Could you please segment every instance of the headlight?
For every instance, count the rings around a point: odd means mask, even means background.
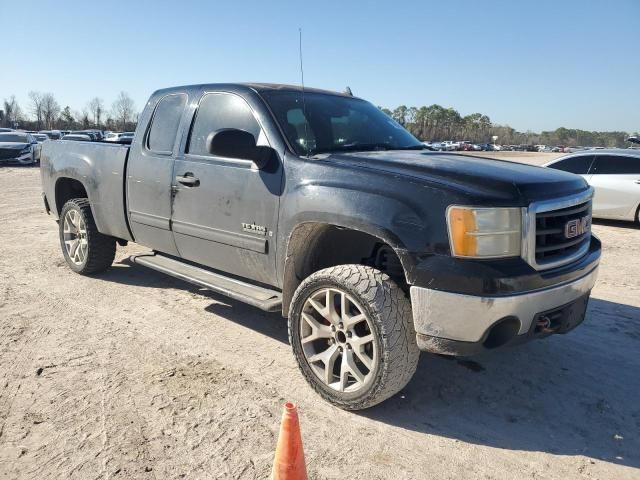
[[[31,152],[31,147],[29,146],[27,147],[26,147],[20,151],[20,155],[30,154]]]
[[[457,206],[450,206],[447,210],[447,219],[452,255],[460,257],[489,258],[519,256],[521,252],[522,213],[520,208],[476,208]]]

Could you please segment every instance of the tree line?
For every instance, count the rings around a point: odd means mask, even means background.
[[[28,95],[29,99],[26,109],[19,104],[14,95],[4,99],[0,109],[0,126],[5,127],[29,130],[58,129],[63,130],[74,130],[94,128],[105,130],[114,130],[129,131],[134,130],[137,122],[137,115],[134,102],[127,92],[121,91],[117,97],[112,103],[110,110],[106,107],[103,98],[95,97],[89,100],[84,108],[72,111],[69,106],[61,107],[53,94],[48,92],[30,91]]]
[[[394,119],[422,141],[465,140],[477,143],[493,143],[493,137],[497,137],[496,143],[509,145],[534,144],[576,146],[624,147],[628,133],[616,131],[604,132],[569,129],[562,127],[552,131],[534,132],[520,132],[507,125],[494,124],[487,115],[478,113],[462,116],[457,110],[434,104],[430,106],[410,107],[402,105],[392,110],[380,107],[382,111]],[[69,106],[61,107],[53,94],[31,90],[26,111],[20,106],[14,95],[4,99],[0,109],[0,126],[30,130],[52,129],[73,130],[95,128],[106,130],[130,131],[135,129],[137,118],[134,102],[127,92],[121,91],[108,110],[103,99],[99,97],[91,98],[82,110],[73,112]]]
[[[476,143],[494,143],[493,136],[497,137],[495,143],[506,145],[545,145],[623,147],[629,146],[624,140],[630,135],[626,132],[612,131],[608,132],[588,131],[577,129],[570,129],[562,127],[552,131],[545,131],[537,133],[531,131],[520,132],[507,125],[494,124],[487,115],[478,113],[462,116],[457,110],[434,104],[430,106],[410,107],[402,105],[392,110],[380,107],[384,112],[410,131],[414,136],[423,141],[466,140]]]

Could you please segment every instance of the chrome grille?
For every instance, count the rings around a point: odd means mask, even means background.
[[[535,259],[538,264],[543,264],[546,262],[557,260],[571,255],[580,249],[585,242],[589,242],[590,234],[591,200],[577,205],[562,209],[539,213],[536,216],[536,236]],[[588,230],[570,238],[566,236],[566,226],[570,221],[575,220],[579,221],[585,217],[588,217]]]
[[[541,202],[532,204],[527,211],[525,223],[523,256],[534,268],[541,270],[564,265],[576,260],[586,254],[589,248],[591,236],[591,209],[593,190],[591,189],[579,195],[561,199]]]

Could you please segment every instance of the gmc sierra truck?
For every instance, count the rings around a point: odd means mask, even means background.
[[[61,250],[70,269],[81,274],[96,274],[112,265],[117,245],[135,242],[149,248],[149,253],[132,256],[132,261],[268,311],[280,311],[288,320],[290,344],[304,378],[323,398],[344,409],[363,409],[383,401],[401,390],[414,375],[420,351],[465,356],[571,330],[583,321],[590,292],[596,279],[602,244],[590,231],[592,190],[580,176],[555,170],[457,154],[430,152],[409,132],[370,103],[350,95],[274,84],[208,84],[164,89],[153,93],[142,113],[131,145],[93,142],[45,142],[40,156],[44,206],[58,221]]]

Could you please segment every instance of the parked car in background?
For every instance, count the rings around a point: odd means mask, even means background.
[[[49,140],[48,136],[44,134],[34,133],[32,135],[37,142],[35,146],[36,152],[36,161],[40,162],[40,159],[42,143]]]
[[[126,132],[122,133],[117,141],[120,143],[129,144],[131,144],[134,137],[134,132]]]
[[[61,139],[63,140],[78,141],[93,141],[92,137],[91,136],[87,134],[72,133],[70,134],[66,135]]]
[[[108,132],[105,137],[104,140],[108,142],[117,142],[122,134],[123,133],[117,132]]]
[[[99,135],[94,131],[92,130],[82,130],[78,131],[74,131],[70,133],[73,135],[77,135],[88,136],[91,141],[99,141],[100,139]]]
[[[36,157],[36,150],[38,150],[38,142],[30,133],[13,131],[11,132],[0,132],[0,164],[17,164],[24,165],[37,163],[39,156],[39,152]]]
[[[58,130],[42,130],[37,133],[44,134],[45,134],[52,140],[58,140],[62,138],[63,136],[62,132]]]
[[[442,149],[442,150],[447,151],[454,151],[458,149],[459,144],[460,143],[447,140],[442,142],[441,141]]]
[[[75,134],[80,134],[89,135],[93,141],[100,141],[104,139],[104,135],[102,131],[97,129],[87,129],[78,131],[71,132]]]
[[[593,205],[593,217],[600,218],[634,221],[640,223],[640,151],[620,149],[605,149],[580,151],[560,158],[544,165],[544,166],[581,175],[595,190]]]

